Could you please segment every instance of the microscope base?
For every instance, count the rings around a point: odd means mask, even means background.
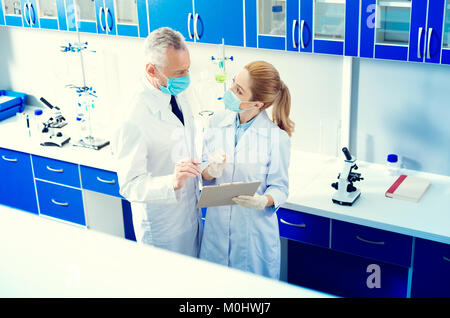
[[[338,193],[334,194],[332,199],[333,203],[345,206],[352,206],[355,201],[359,198],[361,193],[360,190],[357,190],[357,191],[349,193],[343,196]]]

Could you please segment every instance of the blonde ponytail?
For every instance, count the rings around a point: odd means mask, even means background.
[[[272,112],[272,120],[283,130],[291,137],[294,130],[295,123],[289,118],[290,111],[291,99],[289,90],[282,80],[281,82],[280,93],[274,105],[274,108]]]
[[[264,61],[257,61],[247,64],[245,67],[249,73],[252,83],[251,82],[252,100],[262,102],[264,103],[263,110],[268,108],[273,105],[272,118],[273,122],[276,124],[290,136],[291,136],[294,130],[294,122],[289,118],[291,101],[290,93],[288,88],[280,78],[279,74],[273,65]]]

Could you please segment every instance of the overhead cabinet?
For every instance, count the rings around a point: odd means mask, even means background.
[[[194,42],[217,44],[221,44],[223,38],[225,45],[244,46],[243,35],[243,0],[221,0],[217,1],[203,0],[168,0],[164,1],[156,0],[148,0],[150,32],[161,27],[170,27],[180,32],[187,41]]]
[[[359,1],[351,0],[295,0],[273,1],[253,0],[255,1],[246,1],[246,38],[247,46],[262,48],[316,53],[357,56],[358,52]]]
[[[59,30],[65,30],[67,29],[64,0],[2,0],[2,7],[0,11],[0,24],[3,24],[1,20],[3,20],[2,16],[4,15],[4,25],[10,26],[14,26],[32,28],[37,28]]]
[[[66,0],[66,9],[69,22],[69,31],[75,31],[78,29],[81,32],[138,37],[146,37],[148,34],[147,5],[145,0]],[[78,25],[75,24],[78,20]]]
[[[443,32],[449,27],[448,18],[444,23],[444,9],[448,7],[449,0],[395,0],[387,1],[363,0],[361,11],[361,25],[360,56],[371,58],[430,63],[441,63],[442,54],[447,56],[448,52],[443,53],[443,47],[448,49],[448,39],[443,42]]]

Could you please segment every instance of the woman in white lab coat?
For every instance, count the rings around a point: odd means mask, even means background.
[[[254,196],[239,196],[233,199],[236,205],[213,207],[208,207],[200,253],[200,258],[231,267],[278,279],[280,274],[280,262],[281,254],[278,224],[276,212],[279,206],[285,202],[288,196],[288,171],[290,155],[290,137],[293,131],[294,123],[289,119],[290,105],[290,92],[281,79],[277,70],[268,62],[258,61],[249,64],[234,78],[233,86],[224,94],[224,102],[227,110],[214,115],[211,119],[209,128],[205,134],[203,150],[203,161],[209,161],[209,165],[202,173],[204,185],[238,182],[262,181]],[[265,110],[272,106],[272,121],[268,116]]]

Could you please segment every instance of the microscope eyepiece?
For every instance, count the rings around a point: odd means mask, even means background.
[[[351,160],[352,158],[352,157],[349,151],[346,147],[343,147],[342,150],[347,160]]]

